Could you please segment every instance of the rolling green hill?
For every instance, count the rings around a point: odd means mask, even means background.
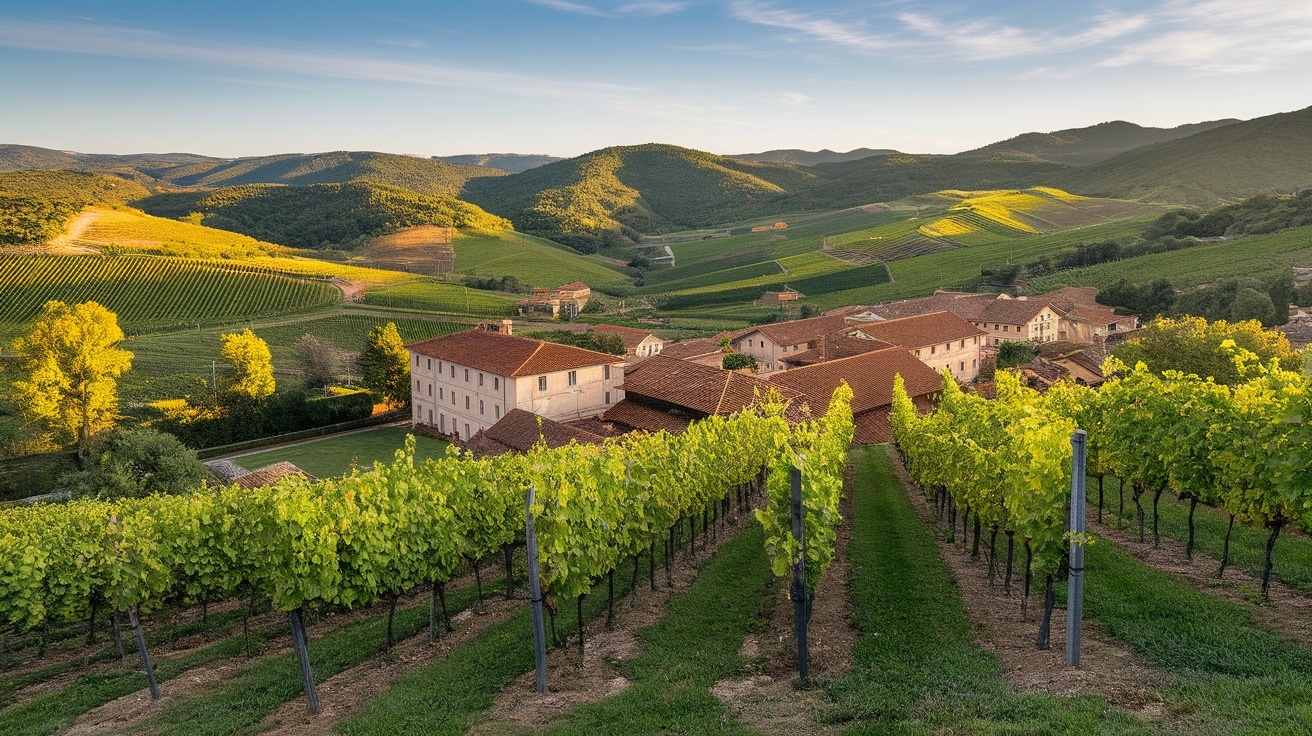
[[[846,152],[837,152],[827,149],[816,151],[809,151],[798,149],[778,149],[758,153],[732,154],[730,158],[759,163],[788,164],[802,166],[812,166],[823,163],[832,163],[858,160],[876,155],[887,155],[900,153],[892,149],[857,148]]]
[[[471,154],[448,156],[434,156],[435,159],[455,164],[500,169],[513,173],[517,173],[558,161],[563,160],[562,157],[534,154],[492,153],[487,154]]]
[[[621,242],[621,233],[656,232],[665,229],[701,227],[725,221],[728,212],[806,185],[814,176],[790,166],[751,163],[670,145],[648,144],[601,149],[583,156],[538,167],[507,178],[469,180],[462,196],[490,211],[510,218],[518,229],[549,237],[585,250]]]
[[[38,244],[54,238],[63,232],[69,220],[85,207],[96,204],[118,204],[148,194],[139,184],[108,175],[59,171],[13,171],[0,173],[0,246]]]
[[[1047,180],[1051,185],[1084,195],[1132,198],[1144,201],[1182,203],[1203,206],[1265,192],[1294,190],[1312,185],[1312,108],[1225,125],[1184,138],[1135,149],[1099,163],[1055,174]]]
[[[418,225],[434,225],[495,232],[508,227],[509,223],[470,204],[450,197],[421,195],[405,189],[368,182],[354,182],[342,184],[317,184],[301,187],[278,185],[249,185],[225,188],[213,191],[163,194],[152,196],[134,203],[149,214],[176,219],[199,213],[202,225],[242,233],[261,240],[294,247],[319,248],[328,246],[351,247],[395,229]]]
[[[1050,133],[1027,133],[967,153],[988,156],[1005,155],[1028,155],[1038,160],[1075,165],[1085,165],[1095,163],[1143,146],[1182,138],[1239,121],[1234,118],[1179,126],[1172,128],[1156,128],[1140,126],[1126,121],[1113,121],[1082,128],[1055,131]]]
[[[423,194],[453,196],[469,178],[503,176],[506,171],[480,166],[461,165],[440,160],[385,153],[340,151],[309,154],[294,153],[235,159],[223,159],[183,153],[117,155],[76,153],[18,145],[0,145],[0,171],[26,169],[56,169],[113,173],[144,183],[194,187],[219,187],[252,184],[277,183],[301,186],[320,183],[370,182],[407,188]]]

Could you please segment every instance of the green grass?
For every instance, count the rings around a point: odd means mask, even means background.
[[[120,396],[127,404],[143,404],[165,399],[179,398],[209,390],[212,361],[220,374],[228,368],[219,351],[221,334],[238,330],[249,325],[240,324],[227,327],[153,334],[136,336],[125,344],[134,353],[133,368],[120,379]],[[303,318],[249,322],[254,332],[269,343],[275,369],[300,369],[300,360],[294,345],[304,334],[312,334],[343,351],[357,353],[362,351],[368,330],[395,321],[403,341],[412,342],[467,328],[469,324],[422,318],[418,315],[376,313],[357,309],[346,311],[339,307]],[[293,381],[284,375],[277,375],[281,387]]]
[[[377,306],[421,310],[429,313],[481,317],[504,317],[514,314],[516,301],[524,296],[514,296],[469,288],[463,285],[424,278],[402,284],[370,288],[365,292],[364,303]]]
[[[1103,637],[1124,641],[1130,650],[1150,664],[1178,676],[1177,683],[1162,692],[1168,711],[1181,721],[1182,732],[1253,734],[1305,734],[1312,731],[1312,647],[1280,637],[1255,622],[1252,608],[1202,592],[1169,574],[1152,569],[1111,544],[1102,541],[1087,548],[1085,604],[1086,617],[1099,623]]]
[[[342,436],[332,437],[230,458],[242,467],[253,470],[278,462],[290,462],[319,478],[335,477],[350,472],[353,467],[371,465],[379,461],[391,461],[396,450],[401,449],[411,431],[408,427],[379,427]],[[430,458],[442,458],[449,443],[417,434],[415,456],[417,462]]]
[[[1312,227],[1302,227],[1267,235],[1251,236],[1246,238],[1089,266],[1037,279],[1031,285],[1036,290],[1048,290],[1068,285],[1106,286],[1120,279],[1142,283],[1158,278],[1165,278],[1178,288],[1206,284],[1221,278],[1257,275],[1292,266],[1312,266]]]
[[[639,634],[644,649],[640,657],[624,665],[624,671],[636,684],[619,696],[575,709],[551,730],[561,733],[700,733],[726,728],[738,733],[726,709],[707,691],[712,682],[735,671],[741,662],[736,653],[745,633],[755,627],[763,601],[760,592],[769,578],[759,527],[748,518],[747,527],[706,563],[693,586],[670,600],[665,618]],[[493,625],[465,645],[431,665],[398,679],[388,692],[371,701],[357,717],[339,726],[339,731],[354,736],[403,733],[462,734],[483,719],[499,693],[519,675],[533,667],[531,612],[527,605],[505,621]],[[562,632],[574,628],[573,605],[563,605],[556,622]],[[604,595],[592,595],[585,600],[585,616],[597,615],[604,607]],[[626,575],[617,576],[617,593],[627,588]]]
[[[260,722],[284,703],[305,693],[295,653],[287,652],[251,663],[213,692],[166,706],[142,725],[142,731],[155,734],[181,736],[213,736],[257,732]],[[344,624],[309,644],[311,668],[317,681],[321,682],[374,656],[384,650],[387,614],[383,613]],[[426,603],[396,611],[394,634],[398,641],[420,634],[428,627],[429,613]],[[447,595],[448,613],[453,615],[475,604],[476,592],[472,585]],[[498,580],[486,582],[487,590],[497,590]]]
[[[8,736],[47,736],[67,730],[78,716],[115,699],[145,689],[147,682],[143,671],[129,668],[80,676],[67,686],[41,695],[19,705],[0,711],[0,732]],[[162,689],[167,689],[169,681],[191,669],[244,655],[246,638],[239,634],[200,648],[176,658],[153,662],[157,679]],[[257,650],[270,640],[284,633],[279,627],[251,631],[251,649]],[[129,630],[124,631],[126,652],[129,663],[136,661]]]
[[[1027,263],[1044,255],[1070,248],[1075,244],[1138,236],[1154,216],[1122,220],[1045,235],[1017,238],[1004,243],[963,248],[888,263],[893,282],[831,292],[809,300],[827,309],[852,304],[871,304],[884,301],[931,294],[937,288],[961,284],[979,276],[981,269],[1013,263]]]
[[[503,231],[493,234],[472,233],[458,235],[453,244],[456,252],[455,269],[456,273],[496,277],[513,276],[522,282],[538,288],[551,288],[579,280],[593,287],[627,281],[626,275],[596,258],[583,255],[573,249],[545,239],[511,231]]]
[[[1278,538],[1273,557],[1273,579],[1306,593],[1312,593],[1312,539],[1291,527],[1286,527]],[[1270,532],[1262,527],[1243,524],[1236,522],[1230,541],[1230,565],[1260,579],[1265,559],[1265,546]],[[1195,550],[1217,560],[1221,558],[1229,517],[1224,511],[1199,504],[1195,512]],[[1181,501],[1168,490],[1162,497],[1159,506],[1159,527],[1163,544],[1183,545],[1188,536],[1188,503]],[[1104,482],[1104,519],[1107,524],[1114,523],[1118,502],[1118,480],[1109,476]],[[1127,530],[1138,531],[1132,499],[1126,492],[1124,523]],[[1146,540],[1151,540],[1152,525],[1151,495],[1144,494]],[[1088,484],[1090,504],[1096,504],[1097,481],[1090,477]]]
[[[728,709],[709,690],[716,682],[736,675],[745,664],[738,651],[746,634],[760,628],[764,604],[771,596],[761,594],[773,580],[763,552],[763,533],[752,517],[745,518],[746,528],[723,547],[701,572],[691,589],[671,599],[665,615],[657,624],[638,633],[643,651],[639,657],[621,665],[621,673],[634,684],[619,695],[573,709],[546,733],[562,735],[698,733],[752,733],[733,721]]]
[[[946,733],[1037,734],[1151,733],[1144,725],[1099,697],[1083,696],[1067,699],[1042,694],[1013,692],[1004,679],[1000,659],[976,644],[974,630],[950,573],[939,558],[939,549],[893,474],[886,447],[877,446],[853,451],[856,468],[848,579],[854,622],[861,634],[854,651],[852,670],[829,688],[841,709],[838,716],[853,722],[847,733],[863,734]]]
[[[277,275],[264,269],[228,263],[145,256],[21,256],[0,258],[0,337],[14,334],[39,313],[45,301],[56,299],[68,302],[96,301],[118,314],[120,326],[129,334],[204,323],[212,324],[246,318],[298,313],[341,302],[341,291],[327,282]]]

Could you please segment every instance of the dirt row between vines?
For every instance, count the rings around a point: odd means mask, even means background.
[[[988,570],[988,531],[981,533],[981,558],[973,561],[968,549],[946,541],[944,523],[938,516],[932,500],[915,484],[895,453],[889,452],[893,466],[911,502],[936,539],[942,561],[950,569],[974,627],[977,644],[998,655],[1002,662],[1006,679],[1023,691],[1038,691],[1066,697],[1083,694],[1104,695],[1110,703],[1156,716],[1162,708],[1153,695],[1166,681],[1165,674],[1135,658],[1125,645],[1103,639],[1096,621],[1084,622],[1080,668],[1066,667],[1064,609],[1054,608],[1051,620],[1050,649],[1040,651],[1036,646],[1038,631],[1043,612],[1043,581],[1037,575],[1032,582],[1026,622],[1021,619],[1025,552],[1016,545],[1011,597],[1004,596],[1005,538],[1000,533],[996,581],[990,585]]]
[[[832,734],[842,730],[842,724],[824,724],[815,715],[834,706],[821,687],[799,687],[793,605],[788,594],[789,580],[776,579],[768,629],[746,637],[738,654],[751,662],[752,675],[717,682],[711,692],[726,705],[740,722],[767,736],[807,736]],[[815,590],[811,617],[808,623],[808,673],[813,685],[822,685],[837,679],[851,667],[854,647],[860,634],[851,621],[851,606],[847,591],[848,570],[847,552],[851,536],[852,502],[854,468],[849,464],[845,472],[844,493],[840,503],[842,522],[839,528],[834,559],[822,575]]]
[[[1159,545],[1154,549],[1151,528],[1151,515],[1145,523],[1145,542],[1139,542],[1136,521],[1119,530],[1114,525],[1096,522],[1097,506],[1086,510],[1086,527],[1145,564],[1170,575],[1207,593],[1243,605],[1253,612],[1255,620],[1280,635],[1312,644],[1312,598],[1272,579],[1269,588],[1270,602],[1260,602],[1261,580],[1232,565],[1227,567],[1223,579],[1215,576],[1221,564],[1218,560],[1195,549],[1192,562],[1186,557],[1184,543],[1172,537],[1163,536]],[[1104,518],[1115,519],[1114,514]],[[1280,553],[1278,544],[1274,553]]]
[[[263,613],[262,622],[265,626],[280,626],[285,628],[255,656],[231,658],[193,668],[159,684],[160,701],[152,702],[148,686],[104,704],[79,716],[68,733],[72,735],[113,733],[128,730],[160,710],[172,704],[207,695],[242,673],[252,664],[292,652],[290,629],[286,612]],[[318,624],[306,628],[307,642],[312,645],[351,623],[387,614],[387,603],[380,602],[368,607],[335,614]],[[448,583],[455,590],[474,584],[472,572]],[[417,603],[397,607],[398,612],[426,603],[426,596],[416,596]],[[304,707],[305,699],[298,697],[289,702],[299,703]]]
[[[655,624],[665,615],[668,601],[694,584],[702,567],[726,543],[748,524],[757,524],[749,507],[721,520],[715,531],[715,538],[700,535],[694,555],[685,549],[675,553],[669,583],[662,565],[657,565],[655,572],[657,590],[651,591],[648,580],[649,565],[640,565],[637,587],[629,595],[616,601],[612,627],[604,628],[605,612],[593,619],[584,633],[584,646],[581,654],[574,636],[565,646],[550,650],[547,657],[548,694],[536,693],[535,674],[532,670],[523,673],[498,696],[485,721],[470,731],[471,735],[490,736],[506,731],[508,726],[539,727],[576,706],[597,701],[624,691],[633,683],[620,673],[619,665],[640,655],[642,647],[637,632]],[[622,565],[616,573],[632,577],[632,568]]]

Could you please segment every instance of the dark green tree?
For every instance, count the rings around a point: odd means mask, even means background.
[[[199,486],[206,470],[194,452],[173,435],[150,428],[119,429],[108,433],[93,446],[88,469],[64,477],[62,482],[76,497],[95,496],[106,498],[137,498],[157,493],[172,494],[187,492]]]

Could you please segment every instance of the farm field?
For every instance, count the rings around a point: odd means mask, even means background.
[[[1219,278],[1249,276],[1268,273],[1287,266],[1312,267],[1312,227],[1302,227],[1267,235],[1259,235],[1079,268],[1033,280],[1032,287],[1036,290],[1046,291],[1068,285],[1105,286],[1123,278],[1132,282],[1145,282],[1158,278],[1167,278],[1177,289],[1209,283]]]
[[[523,557],[513,559],[516,597],[507,600],[500,561],[484,568],[481,605],[470,573],[447,586],[444,601],[456,629],[429,646],[427,597],[400,600],[392,617],[385,602],[355,611],[311,612],[309,653],[325,712],[308,717],[295,658],[287,646],[286,619],[260,605],[249,622],[254,656],[244,656],[243,605],[214,605],[205,624],[180,610],[147,617],[144,628],[166,700],[153,708],[142,694],[141,666],[114,663],[113,644],[83,645],[85,628],[56,627],[47,664],[22,663],[31,650],[10,651],[11,672],[0,674],[0,730],[7,734],[60,733],[103,723],[143,734],[230,734],[315,728],[349,734],[432,733],[775,733],[779,723],[822,733],[1196,734],[1203,736],[1302,732],[1312,724],[1300,705],[1312,692],[1312,646],[1272,631],[1252,603],[1235,602],[1143,562],[1118,541],[1099,538],[1087,554],[1085,669],[1075,680],[1047,668],[1063,658],[1059,617],[1052,651],[1034,651],[1031,635],[1038,622],[1019,623],[1019,596],[1010,598],[965,578],[987,578],[987,564],[950,542],[920,490],[903,484],[886,445],[853,450],[844,579],[823,589],[847,596],[852,628],[842,641],[850,663],[815,690],[796,692],[789,683],[790,644],[755,644],[788,629],[791,609],[775,600],[783,593],[768,571],[759,524],[748,514],[735,524],[716,522],[720,542],[700,541],[696,563],[688,561],[684,534],[674,559],[688,580],[666,595],[663,574],[653,576],[658,593],[647,591],[646,564],[635,588],[626,573],[616,577],[618,626],[608,632],[605,581],[582,600],[590,652],[579,666],[574,605],[563,606],[555,623],[566,644],[549,652],[550,671],[555,693],[580,693],[541,713],[518,714],[532,697],[529,607],[523,603]],[[842,619],[816,612],[820,643]],[[389,617],[399,644],[391,655],[383,645]],[[757,657],[745,656],[744,641],[762,647]],[[1002,628],[1028,632],[1012,638]]]
[[[226,457],[250,471],[279,462],[290,462],[320,479],[336,477],[350,472],[353,468],[371,466],[380,461],[390,463],[396,451],[404,448],[407,436],[411,434],[409,427],[387,426],[336,436],[296,443],[292,445],[253,452],[248,452]],[[415,435],[415,462],[443,456],[450,443],[420,435]]]
[[[333,263],[314,258],[314,253],[265,242],[237,233],[150,215],[128,208],[111,209],[93,208],[83,212],[79,217],[84,227],[62,247],[112,253],[130,252],[205,260],[224,260],[284,273],[319,278],[341,278],[370,283],[393,283],[410,278],[405,273]]]
[[[95,300],[118,314],[120,324],[128,334],[200,324],[212,324],[276,315],[293,314],[340,303],[341,291],[325,281],[285,276],[259,267],[222,262],[143,256],[0,256],[0,336],[13,336],[40,311],[46,301],[56,299],[71,302]]]
[[[504,231],[493,234],[473,233],[457,235],[453,243],[456,251],[455,269],[457,273],[492,277],[513,276],[528,285],[539,288],[551,288],[576,281],[581,281],[594,288],[627,280],[627,276],[600,257],[584,255],[573,249],[545,239],[512,231]]]
[[[512,295],[475,289],[459,284],[428,278],[423,278],[391,286],[372,287],[365,291],[363,303],[367,305],[423,311],[427,313],[485,318],[499,318],[513,315],[515,311],[514,305],[517,300],[525,298],[525,295]]]
[[[260,337],[268,342],[280,386],[297,379],[289,377],[289,371],[298,371],[300,366],[294,345],[304,334],[312,334],[348,354],[362,351],[368,330],[394,321],[404,341],[412,342],[467,328],[466,323],[429,319],[403,312],[392,314],[359,309],[338,307],[294,319],[253,321],[225,328],[204,328],[136,336],[125,344],[134,353],[133,368],[119,380],[120,394],[127,404],[143,404],[184,396],[209,389],[212,361],[222,373],[227,363],[219,353],[221,334],[248,326]],[[351,367],[358,382],[358,370],[344,362],[343,370]]]

